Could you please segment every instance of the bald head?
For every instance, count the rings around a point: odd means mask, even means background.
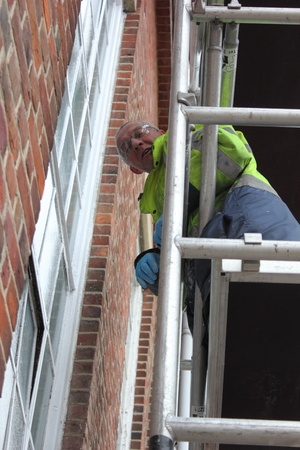
[[[134,169],[135,169],[136,173],[141,172],[150,172],[153,168],[152,146],[155,139],[163,133],[163,132],[153,125],[143,121],[135,120],[126,123],[120,127],[116,135],[116,144],[118,151],[124,162]]]

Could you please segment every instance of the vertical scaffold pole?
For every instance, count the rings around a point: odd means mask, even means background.
[[[218,125],[204,125],[204,131],[202,151],[202,176],[201,180],[200,217],[200,233],[213,214],[215,199],[216,171],[217,151]],[[207,106],[220,106],[221,84],[222,56],[222,24],[216,22],[210,23],[209,40],[206,59],[204,103]]]
[[[221,99],[220,104],[224,107],[233,107],[236,72],[238,52],[238,45],[239,43],[238,38],[239,28],[239,24],[233,23],[227,23],[225,29],[225,36],[223,44],[223,53],[222,76],[221,95]]]
[[[182,236],[183,220],[183,208],[185,168],[186,120],[177,101],[177,92],[187,92],[188,80],[188,62],[190,27],[190,19],[188,11],[191,7],[191,2],[181,0],[176,3],[174,30],[172,79],[171,84],[171,97],[169,119],[169,132],[165,195],[161,253],[157,328],[153,380],[152,406],[153,410],[151,419],[150,436],[150,450],[166,450],[174,448],[173,438],[166,425],[166,416],[175,414],[177,405],[178,377],[180,350],[181,306],[181,255],[175,244],[175,236]]]
[[[206,224],[213,214],[215,198],[215,184],[216,172],[218,125],[203,125],[204,133],[202,151],[202,163],[201,186],[199,235]],[[204,83],[203,100],[206,105],[213,106],[219,106],[220,102],[221,88],[222,52],[222,23],[210,23],[207,50],[207,54],[205,60]],[[199,416],[204,406],[205,385],[206,377],[206,368],[204,350],[201,345],[202,323],[202,303],[200,291],[196,288],[195,299],[193,355],[192,390],[191,394],[193,410],[195,410],[195,404],[200,406]],[[204,448],[200,444],[196,443],[191,445],[193,450]]]

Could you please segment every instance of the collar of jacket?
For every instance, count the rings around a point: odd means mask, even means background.
[[[153,170],[160,166],[160,165],[163,161],[165,164],[165,157],[167,153],[168,134],[166,131],[166,133],[157,137],[153,142],[152,152],[153,160]]]

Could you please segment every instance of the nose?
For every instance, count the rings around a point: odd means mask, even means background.
[[[138,138],[131,138],[131,145],[133,150],[136,150],[143,145],[143,143],[142,139]]]

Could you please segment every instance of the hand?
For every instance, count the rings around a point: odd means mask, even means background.
[[[161,247],[162,231],[163,220],[163,216],[161,216],[158,220],[155,225],[153,238],[155,243],[158,247]]]
[[[147,253],[139,260],[136,266],[136,276],[138,281],[142,288],[147,289],[147,284],[151,284],[151,285],[155,283],[158,277],[160,259],[160,255],[157,253]]]

